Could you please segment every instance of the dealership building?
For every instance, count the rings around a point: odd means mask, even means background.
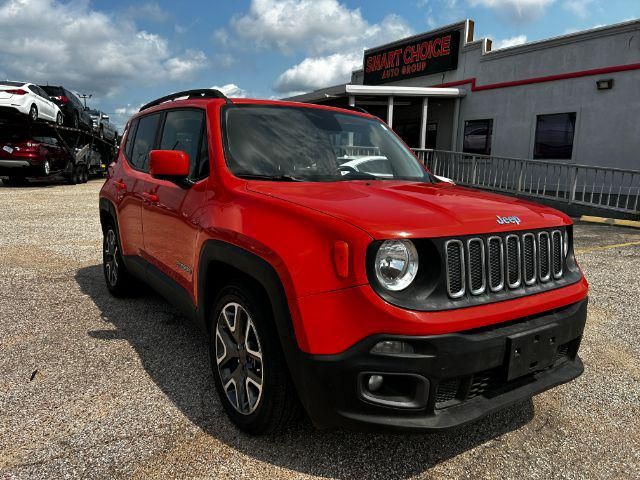
[[[350,82],[295,96],[291,100],[329,105],[360,107],[386,121],[412,147],[525,159],[539,159],[587,165],[640,169],[640,21],[632,21],[495,50],[490,39],[474,39],[474,22],[468,20],[364,51],[363,68],[353,72]]]

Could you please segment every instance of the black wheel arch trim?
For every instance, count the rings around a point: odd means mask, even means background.
[[[207,240],[200,252],[198,278],[198,305],[197,320],[201,327],[206,329],[209,312],[203,306],[208,305],[213,306],[211,302],[207,303],[207,280],[210,266],[215,262],[227,264],[252,278],[264,288],[270,300],[274,322],[287,365],[290,374],[304,408],[308,410],[307,402],[309,395],[305,394],[309,387],[304,365],[301,361],[304,354],[299,348],[296,338],[285,290],[281,278],[273,266],[268,262],[254,253],[230,243],[219,240]]]

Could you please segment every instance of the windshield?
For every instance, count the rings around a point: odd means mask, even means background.
[[[315,108],[243,105],[238,105],[225,108],[225,142],[227,163],[233,174],[239,177],[287,181],[334,181],[363,179],[370,180],[382,180],[399,179],[419,181],[430,181],[430,177],[412,154],[382,122],[364,117]]]

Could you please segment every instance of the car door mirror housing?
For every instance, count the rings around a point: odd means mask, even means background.
[[[173,179],[184,179],[189,176],[190,166],[190,161],[189,156],[186,152],[177,150],[153,150],[149,153],[150,163],[150,174],[155,177]]]

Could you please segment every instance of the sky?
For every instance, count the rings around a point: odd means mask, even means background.
[[[491,37],[495,49],[633,19],[640,17],[640,0],[394,0],[236,0],[132,1],[114,0],[0,0],[0,78],[63,86],[75,92],[92,95],[88,105],[106,111],[120,128],[141,104],[172,92],[195,88],[220,87],[227,95],[263,98],[278,98],[348,81],[352,70],[361,68],[364,49],[469,18],[475,21],[475,38]]]

